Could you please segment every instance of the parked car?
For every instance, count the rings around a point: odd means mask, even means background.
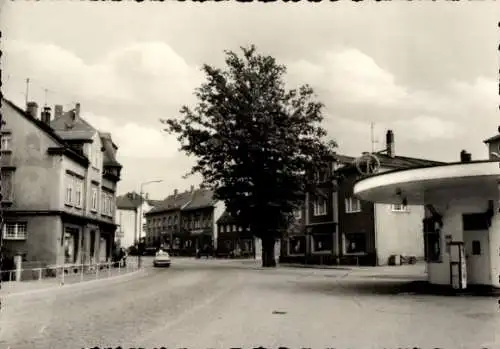
[[[153,262],[153,266],[156,267],[170,267],[171,261],[170,256],[167,252],[163,250],[159,250],[155,255]]]

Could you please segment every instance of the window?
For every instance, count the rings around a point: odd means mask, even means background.
[[[302,210],[303,209],[299,208],[295,210],[294,211],[294,215],[295,219],[299,220],[300,219],[302,218]]]
[[[9,134],[5,134],[1,135],[1,141],[0,150],[4,151],[11,150],[11,135]]]
[[[481,255],[481,250],[480,241],[476,240],[473,240],[472,243],[472,255]]]
[[[74,184],[74,202],[75,206],[81,208],[82,206],[82,198],[83,186],[83,182],[81,179],[77,178],[73,178]]]
[[[69,175],[66,175],[66,180],[65,203],[67,205],[72,205],[73,195],[73,177]]]
[[[7,202],[12,202],[13,200],[13,191],[14,187],[13,182],[13,172],[3,171],[1,173],[1,187],[2,201]]]
[[[98,208],[98,188],[94,186],[93,188],[92,186],[92,198],[91,211],[96,212]]]
[[[333,235],[331,234],[315,234],[313,235],[312,236],[312,248],[313,252],[317,252],[332,251],[333,249]]]
[[[25,240],[27,237],[27,223],[23,222],[18,222],[16,223],[5,223],[3,229],[3,238],[7,240]]]
[[[363,233],[348,233],[344,235],[344,240],[345,244],[344,246],[346,255],[347,254],[351,254],[366,253],[366,235]]]
[[[408,206],[401,204],[395,204],[391,205],[392,212],[409,212],[409,210]]]
[[[325,198],[320,196],[315,200],[314,201],[313,208],[313,212],[314,216],[319,216],[326,215],[327,213],[327,202]]]
[[[354,198],[346,198],[345,201],[345,212],[348,213],[352,213],[361,212],[361,204],[359,200]]]
[[[305,254],[306,248],[306,243],[305,236],[293,236],[295,237],[290,237],[288,240],[288,244],[289,254],[292,255],[301,255]]]
[[[441,248],[440,235],[439,230],[434,231],[424,232],[424,245],[425,251],[424,249],[425,258],[427,262],[432,262],[436,263],[441,261]]]

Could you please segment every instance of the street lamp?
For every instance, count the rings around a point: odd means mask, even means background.
[[[162,180],[152,180],[154,181],[149,181],[141,183],[140,186],[140,202],[138,215],[140,220],[139,227],[139,236],[137,236],[137,223],[136,226],[136,243],[139,248],[139,241],[142,234],[143,222],[143,214],[142,210],[143,202],[143,187],[149,184],[156,183],[160,183],[164,181]],[[140,269],[141,265],[141,252],[143,252],[139,250],[138,262],[138,266]]]
[[[139,207],[139,213],[138,213],[140,221],[139,230],[139,232],[138,237],[136,233],[136,241],[137,243],[142,234],[143,220],[142,205],[143,191],[143,187],[149,184],[156,183],[160,183],[164,181],[162,180],[152,180],[154,181],[149,181],[141,183],[140,186],[140,192],[141,204]]]

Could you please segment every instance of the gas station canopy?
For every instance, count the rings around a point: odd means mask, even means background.
[[[498,189],[498,184],[500,180],[500,160],[485,160],[478,161],[454,163],[433,166],[383,172],[371,176],[358,181],[354,187],[354,195],[362,200],[379,203],[392,204],[402,204],[404,199],[408,205],[423,205],[448,195],[452,197],[476,197],[487,196]]]

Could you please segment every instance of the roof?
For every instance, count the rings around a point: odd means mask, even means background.
[[[33,117],[28,113],[24,110],[19,107],[11,101],[2,97],[2,101],[3,101],[12,108],[20,115],[33,124],[58,143],[64,149],[64,153],[69,157],[79,161],[79,162],[83,164],[88,165],[89,162],[86,156],[77,152],[59,135],[55,131],[52,127],[41,120]]]
[[[352,162],[356,159],[354,157],[338,154],[334,154],[333,156],[334,158],[337,162],[347,164]]]
[[[214,193],[212,190],[208,189],[199,189],[194,191],[190,202],[184,207],[183,206],[183,210],[193,210],[201,208],[212,207],[214,204]]]
[[[380,166],[383,167],[393,169],[405,169],[417,167],[424,167],[442,165],[447,163],[443,162],[425,159],[409,157],[401,156],[397,156],[391,157],[385,154],[379,153],[375,153],[380,162]],[[338,170],[339,171],[343,171],[351,169],[355,167],[355,165],[352,160],[350,164]]]
[[[158,206],[158,204],[162,202],[161,200],[151,200],[143,198],[136,192],[129,192],[116,198],[116,205],[117,209],[126,210],[135,210],[144,202],[153,207]]]
[[[56,132],[61,138],[70,140],[71,139],[92,140],[95,135],[98,131],[91,125],[81,117],[76,115],[76,111],[77,110],[73,109],[64,113],[60,116],[51,121],[50,125]]]
[[[224,211],[223,213],[216,222],[216,224],[233,224],[237,221],[236,220],[233,216],[232,217],[228,211]]]
[[[104,166],[114,166],[121,167],[121,165],[116,159],[116,154],[117,148],[115,144],[113,142],[110,133],[107,133],[99,132],[99,135],[103,144],[104,152],[103,160]]]
[[[213,195],[213,191],[206,189],[198,189],[191,191],[186,191],[175,195],[171,195],[159,203],[152,209],[147,214],[176,210],[192,210],[206,207],[210,207],[214,205]]]
[[[500,134],[497,135],[492,137],[491,137],[483,141],[485,143],[490,143],[495,141],[500,140]]]

